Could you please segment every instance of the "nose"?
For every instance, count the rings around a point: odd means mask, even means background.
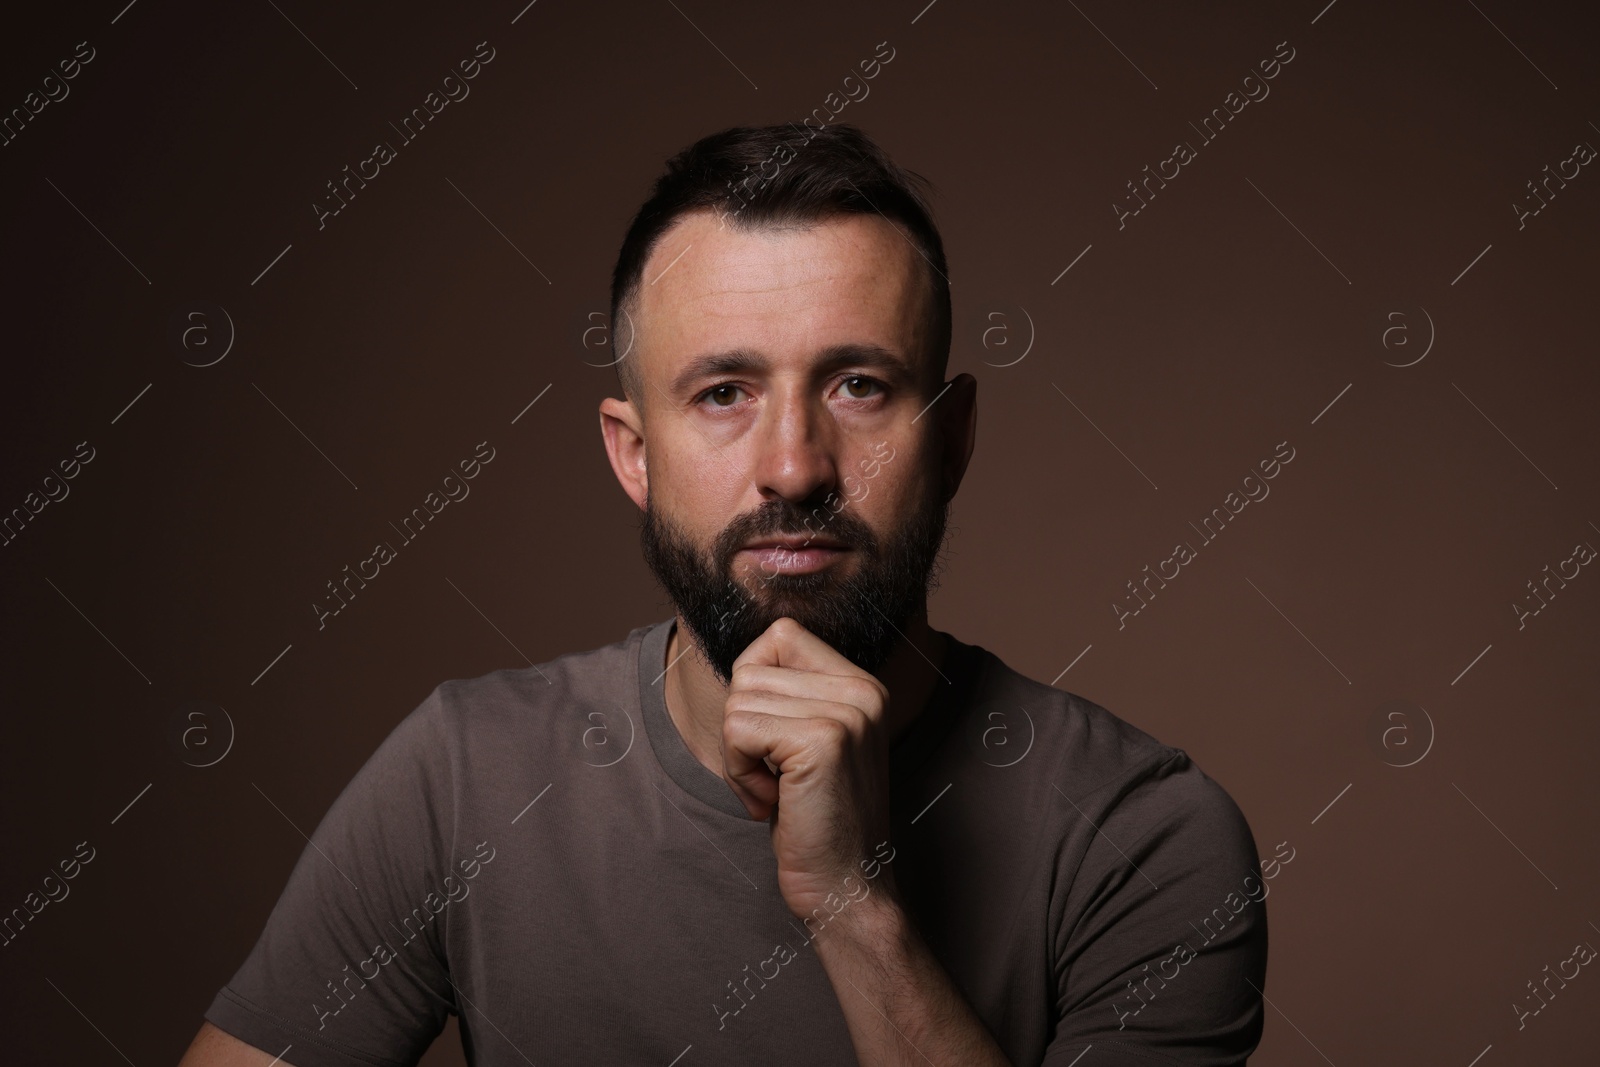
[[[836,441],[835,428],[823,403],[796,390],[774,387],[757,423],[751,479],[764,498],[782,497],[797,504],[820,500],[836,490],[838,471],[834,456]]]

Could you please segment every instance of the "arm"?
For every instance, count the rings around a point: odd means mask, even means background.
[[[833,985],[860,1065],[872,1067],[906,1064],[957,1063],[979,1067],[1009,1067],[1008,1059],[909,919],[887,869],[873,860],[857,861],[861,842],[886,841],[889,821],[887,745],[881,725],[889,694],[883,684],[791,619],[782,617],[750,644],[735,663],[723,724],[724,776],[754,817],[770,821],[782,895],[797,918],[833,916],[815,942],[818,956]],[[883,876],[877,887],[859,898],[849,889],[859,866],[869,880]]]
[[[835,988],[860,1063],[865,1067],[957,1063],[974,1067],[1011,1067],[1007,1058],[891,894],[882,891],[844,909],[815,940],[816,951]]]
[[[272,1055],[243,1042],[208,1022],[204,1022],[177,1067],[269,1067],[272,1063],[292,1065],[292,1061],[280,1057],[275,1060]]]
[[[261,933],[241,967],[220,990],[203,1016],[217,1033],[201,1030],[192,1053],[200,1063],[252,1063],[240,1046],[266,1051],[262,1067],[287,1051],[281,1062],[306,1067],[368,1067],[376,1063],[416,1063],[446,1024],[453,997],[442,933],[466,874],[454,871],[457,850],[469,845],[455,841],[452,750],[446,695],[440,686],[396,727],[339,794],[306,844]]]
[[[1266,896],[1295,850],[1284,841],[1275,857],[1260,863],[1249,826],[1226,792],[1182,754],[1139,774],[1139,782],[1117,784],[1073,800],[1071,814],[1083,824],[1068,832],[1093,836],[1079,864],[1073,849],[1072,878],[1060,877],[1052,900],[1057,986],[1056,1025],[1043,1062],[1048,1067],[1065,1067],[1092,1044],[1094,1063],[1124,1067],[1182,1064],[1186,1067],[1242,1067],[1258,1043],[1263,1029],[1267,950]]]

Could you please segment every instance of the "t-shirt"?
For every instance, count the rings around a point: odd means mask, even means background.
[[[729,785],[690,753],[663,702],[670,618],[602,648],[439,685],[389,735],[337,798],[301,855],[253,950],[205,1014],[219,1028],[298,1067],[414,1065],[454,1013],[468,1063],[489,1067],[602,1063],[825,1065],[857,1063],[839,998],[810,940],[827,936],[828,911],[798,919],[781,897],[768,823],[752,819]],[[1243,1064],[1262,1034],[1267,932],[1262,874],[1249,826],[1231,798],[1181,750],[1164,745],[1087,699],[1023,677],[986,649],[949,638],[934,696],[890,751],[891,838],[862,860],[861,887],[890,865],[910,920],[1014,1065],[1071,1065],[1092,1046],[1081,1066]]]

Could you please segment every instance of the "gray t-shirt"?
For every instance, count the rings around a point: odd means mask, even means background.
[[[829,913],[797,919],[780,896],[767,822],[752,820],[730,787],[692,756],[666,711],[663,694],[670,618],[603,648],[440,685],[396,727],[335,801],[297,863],[255,947],[205,1015],[223,1030],[298,1067],[414,1065],[455,1012],[468,1062],[486,1067],[604,1063],[816,1065],[857,1063],[838,997],[810,939],[825,935]],[[933,700],[891,752],[892,837],[863,862],[854,897],[889,863],[913,923],[1015,1065],[1078,1065],[1242,1064],[1261,1036],[1267,944],[1264,873],[1247,822],[1229,796],[1190,760],[1088,700],[1020,676],[986,649],[951,639]]]

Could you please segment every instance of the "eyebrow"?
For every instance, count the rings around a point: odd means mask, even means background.
[[[815,373],[826,373],[844,366],[856,365],[873,368],[895,379],[911,378],[911,369],[903,358],[893,351],[873,343],[844,343],[825,347],[811,370]],[[680,394],[697,380],[720,375],[751,372],[765,373],[771,365],[761,352],[746,348],[735,349],[702,355],[691,360],[674,378],[670,387],[674,395]]]

